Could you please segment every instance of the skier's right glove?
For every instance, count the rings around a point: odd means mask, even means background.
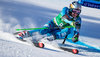
[[[75,22],[73,22],[72,21],[71,26],[75,27]]]
[[[79,33],[75,35],[74,36],[72,39],[73,42],[77,42],[79,37]]]

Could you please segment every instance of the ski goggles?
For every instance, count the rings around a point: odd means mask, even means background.
[[[81,10],[77,9],[73,9],[72,12],[76,14],[80,14],[81,12]]]

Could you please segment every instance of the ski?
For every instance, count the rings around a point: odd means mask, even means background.
[[[35,39],[31,41],[24,40],[20,40],[24,42],[29,42],[30,43],[36,47],[40,48],[44,48],[45,47],[44,43],[40,42],[37,42],[39,41]],[[74,49],[62,47],[59,46],[58,48],[64,51],[66,51],[70,52],[74,54],[78,54],[80,52],[76,49]],[[19,40],[21,39],[16,38]]]
[[[28,40],[26,40],[20,39],[16,37],[16,39],[21,40],[19,41],[27,42],[31,44],[36,47],[40,48],[44,48],[45,47],[44,43],[43,43],[36,39]],[[64,51],[67,51],[72,53],[77,54],[80,52],[76,49],[67,48],[59,46],[58,48]],[[15,35],[19,33],[19,32],[15,33],[13,34]]]
[[[44,48],[44,44],[40,42],[38,42],[40,41],[35,39],[29,40],[19,39],[18,37],[14,37],[17,39],[23,42],[27,42],[35,46],[40,48]],[[21,32],[17,32],[13,34],[16,35]]]
[[[61,49],[61,50],[70,52],[74,54],[78,54],[80,52],[76,49],[67,48],[59,46],[57,48]],[[32,43],[37,47],[42,48],[46,48],[44,47],[45,45],[45,44],[41,42],[38,42],[38,40],[34,39]],[[54,47],[55,47],[55,46],[54,45]]]
[[[31,41],[34,45],[35,46],[40,48],[44,48],[44,44],[43,43],[38,41],[38,40],[35,39]]]
[[[76,49],[67,48],[63,47],[58,47],[61,49],[65,51],[66,51],[70,52],[74,54],[78,54],[80,52]]]
[[[58,48],[64,51],[66,51],[70,52],[74,54],[78,54],[80,52],[76,49],[74,49],[62,47],[59,46]],[[42,48],[44,48],[45,44],[44,46],[44,43],[35,41],[31,42],[37,47]]]
[[[15,38],[23,42],[27,42],[30,43],[36,47],[43,48],[44,48],[44,44],[42,42],[38,42],[36,39],[32,40],[25,40],[17,38]]]

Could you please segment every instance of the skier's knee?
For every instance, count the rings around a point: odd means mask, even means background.
[[[39,32],[42,36],[43,35],[48,33],[48,30],[46,29],[42,29],[44,30],[40,30]]]

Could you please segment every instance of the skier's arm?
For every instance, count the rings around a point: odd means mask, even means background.
[[[66,7],[64,7],[61,12],[61,15],[64,16],[69,9]]]
[[[79,35],[81,24],[81,18],[79,18],[77,22],[75,24],[74,31],[74,35],[72,39],[73,42],[77,42],[79,37]]]
[[[70,24],[70,25],[75,27],[74,24],[74,22],[69,20],[68,19],[66,16],[66,15],[69,10],[67,7],[64,7],[61,12],[62,17],[63,21]]]
[[[74,27],[75,27],[75,22],[73,21],[69,21],[68,19],[64,19],[64,23],[65,22],[69,24]]]
[[[75,25],[76,31],[80,32],[81,24],[81,18],[79,16],[77,20],[75,23]]]

